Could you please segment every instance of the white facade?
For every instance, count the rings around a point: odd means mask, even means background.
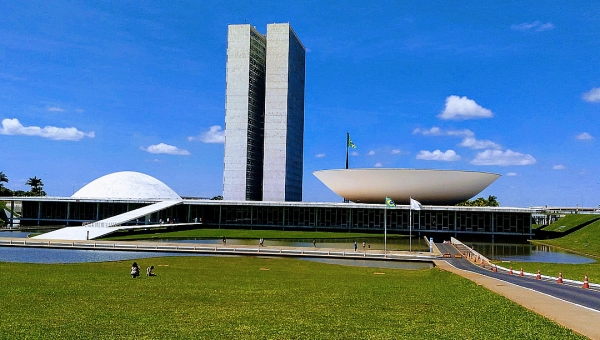
[[[302,201],[304,111],[305,51],[289,24],[268,24],[266,38],[249,25],[230,25],[228,31],[225,147],[223,190],[224,200],[237,200]]]
[[[302,201],[304,110],[305,58],[305,49],[291,28],[289,24],[271,24],[267,26],[266,91],[265,110],[263,200],[268,201]]]
[[[266,39],[251,26],[245,25],[229,25],[228,30],[228,47],[227,51],[225,137],[224,171],[223,180],[223,195],[226,200],[262,200],[262,179],[264,112],[264,99],[265,57]]]
[[[315,171],[313,174],[335,193],[352,202],[384,204],[386,197],[392,198],[398,204],[408,204],[411,197],[423,204],[434,205],[453,205],[464,201],[473,197],[482,191],[501,176],[497,174],[484,172],[449,170],[397,169],[385,169],[344,169]]]

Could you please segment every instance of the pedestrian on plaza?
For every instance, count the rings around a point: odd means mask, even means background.
[[[316,240],[317,239],[313,238],[313,246],[316,247]]]
[[[355,240],[354,245],[354,251],[357,251],[357,243]]]
[[[364,251],[366,246],[366,242],[364,241],[362,242],[363,250]]]

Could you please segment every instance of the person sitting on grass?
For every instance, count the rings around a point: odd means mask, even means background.
[[[135,278],[139,276],[140,274],[140,268],[137,263],[138,262],[134,262],[132,265],[131,270],[131,274],[132,278]]]
[[[148,276],[156,276],[156,274],[152,271],[154,270],[154,266],[149,266],[151,267],[147,267],[146,274]]]

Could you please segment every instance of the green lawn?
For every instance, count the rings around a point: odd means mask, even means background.
[[[143,269],[152,263],[156,268],[157,277],[132,279],[129,275],[130,261],[60,265],[0,263],[0,339],[67,339],[162,338],[169,339],[207,338],[234,339],[454,339],[585,339],[538,315],[463,278],[438,269],[416,270],[381,269],[332,265],[292,259],[241,257],[168,257],[137,260]]]
[[[535,240],[533,243],[551,245],[560,248],[567,249],[573,252],[595,257],[600,259],[600,220],[596,220],[596,221],[586,226],[581,229],[562,237],[556,239],[542,240]]]

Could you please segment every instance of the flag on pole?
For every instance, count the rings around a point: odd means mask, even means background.
[[[410,209],[413,210],[421,210],[422,208],[422,207],[421,203],[414,199],[410,198]]]
[[[347,134],[347,147],[355,149],[356,147],[355,145],[350,138],[349,134]]]
[[[387,197],[386,198],[385,202],[387,207],[395,207],[396,205],[395,203],[391,198]]]

